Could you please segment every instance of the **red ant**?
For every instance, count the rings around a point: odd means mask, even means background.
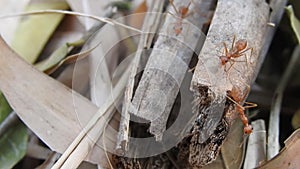
[[[181,6],[177,9],[173,2],[175,0],[169,0],[169,2],[172,6],[176,13],[177,14],[173,14],[169,12],[168,13],[172,15],[177,19],[173,28],[176,35],[177,36],[182,32],[183,28],[183,19],[187,17],[188,16],[189,8],[191,4],[191,0],[187,6]]]
[[[257,104],[253,103],[245,102],[246,106],[242,106],[241,103],[245,98],[248,92],[244,95],[241,95],[241,91],[236,87],[232,87],[234,88],[230,91],[229,91],[227,96],[226,97],[234,103],[236,104],[235,110],[236,109],[237,113],[238,112],[241,119],[244,125],[244,133],[247,134],[251,134],[253,129],[251,125],[248,123],[248,119],[244,113],[245,109],[250,108],[257,107]],[[249,92],[249,87],[248,90]]]
[[[247,61],[247,57],[245,53],[246,52],[249,50],[251,50],[251,56],[252,54],[253,48],[247,47],[247,40],[243,39],[241,39],[235,42],[236,37],[234,36],[231,47],[228,51],[228,49],[225,42],[223,42],[224,47],[225,51],[225,55],[221,56],[220,55],[221,64],[224,65],[228,62],[232,63],[231,64],[230,66],[226,71],[226,67],[225,70],[226,72],[230,70],[230,69],[236,61],[237,62],[239,62],[234,59],[240,57],[244,55],[246,59],[246,63]]]

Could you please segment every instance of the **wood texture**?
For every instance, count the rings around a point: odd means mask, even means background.
[[[221,0],[219,2],[211,25],[205,42],[199,57],[199,61],[196,68],[191,85],[192,90],[193,90],[197,96],[199,88],[205,87],[209,87],[209,92],[213,94],[214,100],[220,96],[220,100],[225,100],[226,92],[231,91],[233,86],[239,88],[242,92],[246,92],[247,88],[246,83],[250,86],[256,67],[258,57],[262,44],[265,31],[267,26],[269,10],[267,4],[260,0],[250,1],[241,1],[231,0],[227,1]],[[253,48],[252,55],[250,51],[246,53],[247,59],[247,63],[243,57],[236,59],[242,62],[235,62],[231,69],[228,72],[224,71],[224,66],[221,65],[220,56],[224,55],[224,48],[223,43],[226,43],[228,48],[230,48],[235,35],[236,40],[242,39],[246,39],[248,43],[248,47]],[[213,114],[223,114],[222,112],[208,111],[208,123],[210,117],[215,119],[213,123],[217,123],[222,118],[218,115]],[[203,142],[213,131],[217,124],[208,127],[208,133],[203,138]],[[211,107],[212,105],[220,103],[217,101],[212,101]],[[227,68],[230,66],[230,62],[226,64]]]
[[[159,21],[161,17],[160,13],[163,8],[163,1],[152,1],[151,5],[148,10],[148,13],[146,14],[142,29],[145,33],[141,35],[140,41],[138,47],[138,49],[135,55],[134,61],[132,63],[130,75],[127,86],[126,87],[124,101],[122,109],[122,116],[120,121],[118,137],[117,143],[116,150],[118,154],[124,154],[128,150],[129,132],[129,128],[130,116],[129,111],[131,104],[132,96],[133,98],[135,79],[137,74],[141,71],[141,67],[143,67],[141,63],[142,58],[148,53],[143,50],[148,50],[153,42],[154,32],[156,32],[160,23]]]
[[[200,154],[204,155],[202,159],[196,156],[188,160],[195,166],[199,166],[206,165],[217,157],[212,153],[217,151],[224,141],[220,139],[217,144],[211,141],[217,135],[215,128],[222,123],[227,124],[219,121],[224,116],[230,127],[232,120],[238,116],[232,109],[221,109],[219,104],[224,104],[226,99],[227,91],[231,91],[233,87],[239,89],[241,95],[247,95],[249,91],[249,87],[255,77],[256,70],[258,66],[259,53],[261,51],[267,26],[269,14],[269,9],[267,4],[262,0],[219,0],[217,6],[207,37],[200,54],[198,63],[192,81],[191,88],[195,94],[195,112],[199,113],[197,120],[198,124],[194,125],[194,132],[201,133],[192,137],[193,143],[189,146],[194,146],[199,145],[200,148],[192,150],[191,154]],[[230,63],[225,66],[221,64],[220,56],[224,55],[224,42],[229,50],[232,45],[232,41],[235,36],[236,40],[245,39],[249,48],[254,49],[249,51],[239,58],[235,58],[233,66],[229,69]],[[219,146],[214,149],[208,149],[205,147],[214,147],[215,144]],[[234,103],[229,103],[234,107]],[[207,107],[207,99],[209,103]],[[227,132],[221,131],[225,134]]]
[[[183,79],[189,67],[188,66],[194,52],[198,47],[198,43],[201,39],[202,32],[201,31],[203,24],[207,22],[207,19],[196,12],[200,6],[205,11],[209,10],[210,3],[206,3],[202,0],[196,7],[193,2],[188,11],[195,11],[188,14],[190,15],[182,20],[182,32],[177,36],[173,28],[178,22],[178,18],[167,13],[165,21],[159,33],[160,35],[153,48],[147,64],[132,101],[132,104],[134,108],[131,112],[132,114],[145,120],[151,122],[150,133],[154,135],[157,140],[161,140],[166,127],[167,120]],[[191,1],[177,1],[175,0],[174,3],[177,8],[181,6],[185,6]],[[170,7],[167,10],[174,14],[175,14],[174,8]]]

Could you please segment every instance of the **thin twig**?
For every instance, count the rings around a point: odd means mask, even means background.
[[[12,14],[4,15],[0,16],[0,19],[3,19],[11,17],[24,16],[32,15],[49,14],[63,14],[79,16],[87,17],[98,21],[107,23],[113,25],[117,25],[125,28],[131,30],[141,33],[142,33],[142,31],[127,25],[121,23],[109,18],[103,17],[101,17],[84,13],[70,11],[60,10],[46,9],[48,10],[39,10],[28,12],[24,12]]]
[[[285,89],[289,79],[291,77],[293,69],[294,69],[300,55],[300,46],[297,46],[294,51],[292,55],[292,57],[288,65],[287,69],[286,69],[274,94],[274,97],[271,106],[270,118],[269,123],[268,137],[267,158],[268,160],[272,158],[276,155],[277,155],[280,149],[279,138],[279,121],[281,108],[282,100],[284,92]]]

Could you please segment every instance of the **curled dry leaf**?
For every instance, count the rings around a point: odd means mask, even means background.
[[[76,43],[68,43],[64,44],[59,48],[52,53],[48,58],[48,59],[42,61],[34,65],[39,70],[43,71],[48,74],[51,74],[61,66],[66,63],[66,64],[73,63],[82,59],[83,59],[89,55],[100,43],[97,44],[89,49],[86,50],[79,53],[78,53],[68,56],[67,55],[69,51],[68,49],[71,47],[74,47],[80,45]]]
[[[63,45],[52,53],[48,58],[36,64],[35,63],[35,68],[37,68],[39,70],[43,71],[47,70],[55,65],[60,61],[67,55],[68,51],[68,46],[69,45],[65,44]]]

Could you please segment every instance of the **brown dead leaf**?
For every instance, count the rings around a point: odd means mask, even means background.
[[[129,25],[133,27],[141,29],[140,28],[142,27],[145,16],[145,12],[146,13],[148,9],[147,4],[147,0],[144,0],[133,12],[131,16],[130,15]]]
[[[299,168],[300,164],[299,158],[300,154],[299,149],[300,151],[300,129],[297,129],[285,142],[285,146],[281,151],[279,154],[269,161],[257,168],[258,169],[294,169]]]
[[[148,12],[147,11],[148,7],[147,6],[147,0],[144,0],[133,12],[133,14],[142,13]]]

